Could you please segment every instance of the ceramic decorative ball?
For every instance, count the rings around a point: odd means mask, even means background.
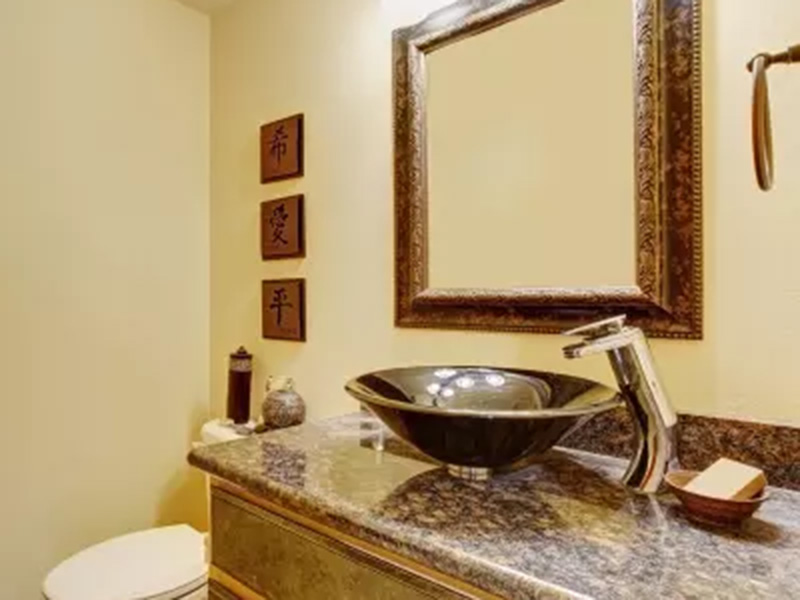
[[[294,383],[292,379],[287,377],[269,377],[266,386],[266,396],[262,406],[263,430],[279,429],[299,425],[305,421],[306,409],[304,400],[294,389]]]

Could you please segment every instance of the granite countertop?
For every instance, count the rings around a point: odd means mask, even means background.
[[[385,451],[374,451],[361,415],[356,414],[194,450],[188,458],[193,465],[306,516],[377,545],[414,559],[505,598],[706,599],[800,598],[800,493],[772,488],[772,498],[738,531],[699,527],[686,520],[672,496],[652,498],[630,494],[618,482],[626,464],[623,460],[572,450],[555,449],[528,468],[481,483],[457,480],[395,439],[387,440]]]

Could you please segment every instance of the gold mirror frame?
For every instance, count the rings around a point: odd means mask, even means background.
[[[624,287],[474,289],[428,288],[428,223],[426,89],[425,54],[564,0],[460,0],[413,26],[396,30],[393,35],[395,171],[396,325],[402,327],[555,333],[604,317],[622,313],[653,337],[702,339],[702,209],[700,0],[634,0],[635,96],[636,285]]]

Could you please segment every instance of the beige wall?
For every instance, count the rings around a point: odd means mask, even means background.
[[[0,295],[0,515],[0,599],[35,600],[45,572],[70,553],[105,538],[158,523],[181,521],[203,524],[203,479],[189,470],[184,461],[189,443],[208,408],[208,78],[209,26],[205,16],[167,0],[28,0],[0,3],[0,272],[4,286]]]
[[[225,354],[243,342],[255,352],[259,364],[256,381],[260,388],[267,372],[295,375],[315,417],[353,410],[356,406],[341,389],[346,378],[379,367],[417,363],[486,363],[570,371],[610,381],[611,374],[602,356],[571,363],[561,358],[562,339],[552,336],[398,330],[393,327],[390,32],[402,11],[402,0],[339,0],[330,3],[305,0],[242,0],[214,17],[212,62],[212,389],[216,410],[222,410],[225,388]],[[748,124],[749,80],[743,64],[761,48],[780,48],[796,40],[800,9],[795,0],[775,0],[766,8],[745,0],[704,1],[706,243],[705,247],[706,339],[701,342],[655,340],[654,351],[675,404],[685,412],[745,417],[800,425],[800,370],[797,366],[797,341],[800,337],[800,273],[795,264],[800,252],[800,169],[800,124],[793,109],[800,92],[799,72],[778,69],[771,75],[779,178],[776,192],[764,196],[756,190],[751,173]],[[258,202],[296,191],[307,194],[308,260],[262,263],[258,251]],[[307,177],[264,187],[258,183],[258,125],[301,110],[307,114]],[[259,280],[298,275],[308,277],[308,344],[259,340]]]

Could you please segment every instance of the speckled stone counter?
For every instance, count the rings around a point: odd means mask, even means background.
[[[738,531],[703,528],[687,521],[670,495],[656,499],[632,495],[617,483],[626,463],[618,459],[569,450],[554,450],[529,468],[484,482],[459,481],[393,439],[381,453],[368,444],[360,415],[353,415],[194,450],[188,458],[193,465],[312,519],[379,546],[401,554],[505,598],[692,599],[800,598],[800,493],[773,488],[771,500]]]

